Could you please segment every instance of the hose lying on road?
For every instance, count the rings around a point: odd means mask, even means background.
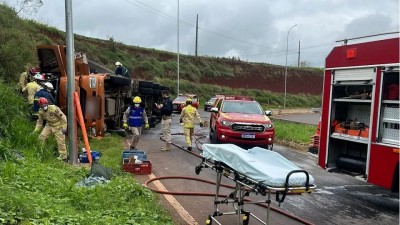
[[[190,192],[177,192],[165,191],[152,188],[148,186],[151,183],[158,180],[177,179],[193,180],[214,185],[216,185],[215,181],[211,181],[193,177],[181,176],[165,176],[161,177],[157,177],[146,181],[144,186],[156,193],[164,194],[169,195],[177,195],[200,196],[215,196],[215,193]],[[270,206],[271,210],[281,214],[294,220],[307,225],[311,225],[312,223],[301,218],[293,215],[278,208]],[[170,143],[178,148],[199,158],[203,158],[201,155],[191,151],[186,150],[183,146],[180,146],[174,143]],[[204,144],[198,140],[205,137],[205,135],[199,135],[195,133],[195,140],[196,146],[198,150],[202,151],[197,144],[198,142],[200,145]],[[235,186],[224,184],[220,184],[220,186],[227,188],[235,189]],[[264,208],[268,208],[268,205],[264,203],[254,203]],[[226,198],[228,195],[219,194],[218,197]],[[255,202],[249,199],[244,199],[244,201],[249,202]],[[184,133],[176,133],[175,135],[180,135]],[[287,193],[290,194],[298,194],[296,193]]]
[[[165,191],[156,189],[149,187],[149,184],[155,181],[160,180],[175,179],[179,179],[192,180],[201,182],[215,185],[216,183],[215,182],[193,177],[179,176],[165,176],[161,177],[157,177],[146,181],[144,186],[156,193],[171,195],[178,195],[199,196],[215,196],[215,194],[213,193],[191,192],[177,192]],[[290,218],[301,223],[308,225],[314,224],[301,218],[293,215],[278,208],[271,206],[270,205],[270,209],[274,211]],[[223,184],[220,184],[222,187],[235,189],[235,186]],[[263,203],[255,203],[255,204],[264,208],[268,208],[268,205]],[[219,194],[218,197],[225,198],[229,195],[225,195]],[[253,200],[245,198],[244,201],[249,202],[254,202]]]

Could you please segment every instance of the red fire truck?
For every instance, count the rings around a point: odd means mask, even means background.
[[[321,118],[320,143],[318,155],[318,163],[320,167],[329,170],[335,170],[348,173],[367,182],[398,192],[399,188],[399,149],[400,141],[399,128],[400,124],[399,113],[399,46],[400,38],[391,38],[382,40],[339,46],[334,48],[327,57],[323,85],[323,98]]]

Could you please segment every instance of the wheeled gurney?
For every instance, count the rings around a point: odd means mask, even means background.
[[[288,193],[301,193],[306,192],[311,193],[316,187],[313,177],[306,171],[301,169],[278,153],[258,147],[256,147],[246,150],[232,144],[206,144],[202,145],[203,151],[201,164],[195,168],[196,174],[199,174],[203,168],[210,168],[217,172],[216,181],[216,192],[214,202],[214,212],[208,216],[206,224],[212,224],[213,221],[220,224],[216,218],[217,216],[238,214],[237,223],[245,225],[249,223],[250,216],[254,218],[262,224],[269,224],[269,220],[271,199],[271,194],[274,190],[276,195],[276,200],[280,205],[284,200]],[[243,209],[245,204],[254,204],[256,203],[267,203],[267,218],[265,222],[253,214]],[[235,182],[235,190],[225,198],[220,198],[219,196],[222,175]],[[267,200],[255,202],[245,202],[244,197],[251,193],[261,194],[263,196],[267,196]],[[220,212],[218,208],[218,204],[227,204],[232,203],[234,207],[235,211],[231,212]]]

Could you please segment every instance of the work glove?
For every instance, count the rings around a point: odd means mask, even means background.
[[[150,128],[148,123],[145,124],[145,129],[148,130]]]
[[[200,127],[203,127],[203,122],[200,122]]]
[[[123,128],[126,129],[128,129],[128,125],[125,121],[123,124]]]
[[[181,123],[183,123],[183,119],[181,117],[180,122]]]

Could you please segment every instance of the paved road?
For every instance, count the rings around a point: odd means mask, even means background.
[[[358,224],[373,225],[378,224],[395,225],[399,224],[399,196],[376,186],[367,183],[345,174],[327,172],[316,165],[316,158],[309,154],[284,147],[275,145],[274,150],[293,162],[301,168],[306,170],[315,178],[318,188],[314,193],[297,196],[287,196],[280,209],[304,219],[315,224]],[[192,154],[174,147],[171,152],[163,152],[159,150],[163,143],[159,138],[160,124],[156,128],[144,132],[139,143],[140,149],[146,151],[153,164],[153,176],[157,177],[170,176],[189,176],[214,181],[216,177],[216,173],[210,169],[205,169],[197,176],[194,171],[196,166],[200,164],[201,159]],[[177,224],[204,224],[208,215],[214,211],[213,202],[213,197],[189,196],[165,196],[160,194],[160,201],[173,216]],[[181,180],[162,180],[158,186],[163,185],[168,191],[189,192],[200,192],[215,193],[215,185],[206,184],[193,181]],[[301,224],[277,213],[271,211],[270,224]],[[266,210],[256,206],[246,206],[247,209],[264,220],[266,219]],[[208,128],[197,129],[200,142],[208,142]],[[236,217],[227,215],[220,217],[221,224],[236,224]],[[174,115],[172,133],[182,133],[178,120],[179,115]],[[173,142],[179,145],[184,145],[184,137],[180,135],[173,135]],[[135,176],[139,182],[145,183],[150,177],[146,175]],[[233,211],[231,205],[221,205],[220,211]],[[210,113],[199,110],[204,121],[208,119]],[[266,200],[261,196],[249,195],[251,199]],[[223,189],[221,193],[228,194],[231,190]],[[259,224],[252,218],[249,224]],[[223,183],[234,184],[224,179]],[[273,198],[273,207],[278,207]],[[197,149],[192,152],[199,154]]]
[[[290,114],[273,116],[270,118],[275,118],[277,119],[284,120],[301,123],[309,124],[314,125],[318,125],[318,123],[320,119],[320,113],[307,113],[303,114]]]

